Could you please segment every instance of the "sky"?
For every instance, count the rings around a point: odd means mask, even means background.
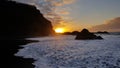
[[[120,25],[120,0],[14,0],[16,1],[23,2],[21,3],[26,3],[34,5],[39,9],[41,13],[43,13],[45,17],[51,21],[54,28],[54,29],[57,28],[65,28],[67,32],[68,31],[75,31],[75,30],[79,31],[84,28],[87,28],[91,30],[92,31],[105,31],[103,30],[108,31],[120,31],[120,27],[117,26]],[[102,27],[103,29],[100,28]],[[112,22],[112,26],[111,24]],[[104,29],[103,27],[104,25]],[[108,26],[109,25],[111,26]]]

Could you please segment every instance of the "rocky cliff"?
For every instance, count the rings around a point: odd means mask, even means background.
[[[12,1],[1,0],[0,3],[0,35],[3,36],[3,35],[6,36],[47,36],[53,34],[51,33],[55,33],[54,32],[52,28],[51,22],[45,18],[44,17],[40,12],[35,6],[25,4],[19,3]]]

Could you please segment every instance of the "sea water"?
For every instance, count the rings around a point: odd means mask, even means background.
[[[27,38],[27,39],[32,40],[39,40],[39,42],[31,43],[30,43],[26,45],[21,45],[22,49],[18,49],[20,50],[14,55],[16,56],[20,56],[24,58],[33,58],[35,60],[33,64],[34,66],[35,64],[35,68],[120,68],[120,35],[109,35],[105,34],[107,35],[100,35],[105,39],[103,40],[74,40],[75,38],[75,36],[69,35],[62,35],[58,36],[50,37]]]

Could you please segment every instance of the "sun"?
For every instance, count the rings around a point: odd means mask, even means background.
[[[56,28],[55,31],[57,33],[64,33],[65,29],[63,28]]]

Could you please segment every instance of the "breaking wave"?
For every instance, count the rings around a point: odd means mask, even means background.
[[[32,64],[35,65],[35,68],[120,68],[120,35],[103,35],[101,36],[105,39],[103,40],[74,40],[75,36],[59,36],[51,37],[33,38],[27,38],[30,40],[39,40],[39,42],[31,43],[30,43],[26,45],[22,45],[20,46],[25,48],[19,50],[15,55],[16,56],[22,56],[24,58],[32,58],[36,61]]]

